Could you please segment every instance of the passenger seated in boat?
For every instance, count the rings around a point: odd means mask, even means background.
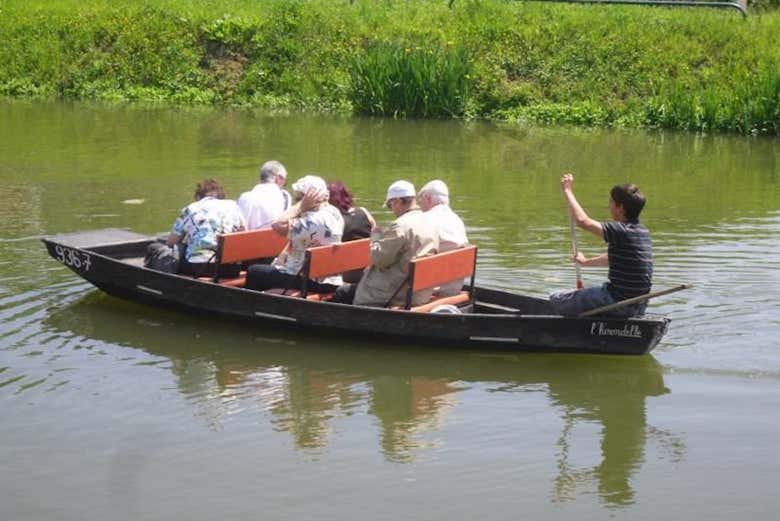
[[[295,205],[278,220],[273,225],[274,230],[289,237],[288,247],[269,265],[256,264],[248,268],[245,288],[261,291],[274,288],[293,289],[302,289],[303,279],[300,274],[304,265],[306,249],[311,247],[339,243],[343,234],[344,222],[339,210],[327,202],[328,194],[326,183],[322,178],[314,175],[307,175],[293,184]],[[308,281],[307,286],[310,291],[321,292],[334,292],[342,283],[341,275],[337,275],[315,280]]]
[[[388,189],[385,204],[396,216],[396,220],[384,230],[376,227],[372,230],[370,247],[371,263],[358,284],[346,284],[338,290],[333,300],[338,302],[380,307],[391,305],[404,305],[406,281],[408,273],[408,266],[411,259],[437,253],[439,245],[438,233],[425,217],[415,201],[415,189],[412,183],[405,181],[395,181]],[[429,301],[433,290],[425,290],[414,293],[411,305],[418,305]]]
[[[646,198],[634,184],[615,185],[610,192],[609,208],[613,220],[601,223],[590,218],[582,208],[573,193],[574,176],[566,173],[561,180],[561,188],[570,211],[578,226],[604,239],[608,244],[608,253],[588,259],[581,252],[577,252],[572,260],[582,266],[609,266],[608,282],[603,285],[579,290],[553,293],[550,297],[550,303],[559,315],[577,315],[583,312],[650,292],[653,267],[651,238],[648,229],[639,222],[639,215],[645,204]],[[643,315],[647,301],[617,309],[609,314],[624,317]]]
[[[219,235],[244,230],[244,221],[236,201],[226,199],[223,187],[215,179],[205,179],[196,186],[194,197],[195,201],[184,208],[168,236],[165,245],[158,243],[150,244],[150,249],[170,248],[179,245],[184,245],[178,270],[179,273],[197,277],[214,275],[216,270],[214,260]],[[238,273],[239,266],[228,265],[219,267],[221,276],[233,276]]]
[[[449,191],[447,185],[442,181],[437,179],[426,183],[417,194],[417,200],[425,216],[433,225],[437,229],[439,238],[439,252],[441,253],[464,247],[469,244],[463,221],[449,206]],[[462,281],[455,281],[434,289],[435,293],[440,296],[451,296],[459,294],[463,286]]]
[[[344,184],[340,181],[330,181],[328,184],[329,200],[330,204],[338,208],[344,221],[344,232],[342,236],[342,242],[346,242],[370,237],[371,231],[376,225],[374,219],[367,209],[361,207],[355,208],[352,194]],[[342,277],[345,283],[355,283],[359,281],[363,273],[362,269],[343,273]]]
[[[286,184],[287,172],[283,164],[277,161],[273,160],[264,163],[260,168],[259,182],[252,190],[242,193],[238,200],[238,204],[244,218],[248,230],[268,228],[291,206],[291,195],[283,189]]]

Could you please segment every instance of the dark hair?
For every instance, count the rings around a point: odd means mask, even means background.
[[[624,211],[626,219],[630,221],[637,220],[647,200],[638,187],[633,184],[622,184],[620,185],[615,185],[611,190],[610,194],[613,201],[617,204],[621,205]]]
[[[205,197],[214,197],[218,199],[225,199],[225,193],[223,188],[214,178],[208,178],[197,184],[194,195],[195,200],[199,200]]]
[[[328,182],[327,186],[329,193],[329,203],[337,208],[344,213],[348,212],[353,206],[353,199],[352,195],[344,184],[340,181],[337,180]]]

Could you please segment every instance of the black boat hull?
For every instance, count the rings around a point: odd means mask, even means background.
[[[155,305],[180,308],[215,316],[228,316],[243,320],[273,322],[280,325],[339,334],[437,344],[455,347],[485,347],[525,351],[626,354],[646,354],[656,346],[668,329],[669,318],[655,316],[627,319],[608,317],[571,318],[549,314],[546,300],[490,289],[477,287],[473,312],[458,314],[421,313],[314,301],[224,286],[183,276],[164,273],[144,268],[137,263],[146,246],[154,239],[127,232],[105,231],[67,235],[43,239],[51,256],[100,289],[114,296]]]

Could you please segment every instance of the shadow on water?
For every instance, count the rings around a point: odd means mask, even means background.
[[[665,387],[662,366],[652,357],[623,357],[521,354],[425,348],[411,345],[375,346],[366,343],[318,338],[316,334],[285,331],[218,320],[199,319],[124,302],[95,292],[52,312],[44,321],[45,330],[105,343],[104,349],[115,347],[119,360],[166,367],[173,373],[178,391],[194,403],[213,411],[209,421],[227,421],[231,415],[259,406],[278,431],[289,433],[298,449],[315,453],[328,445],[334,420],[367,412],[378,425],[380,449],[390,462],[407,463],[426,449],[426,436],[442,432],[447,414],[470,401],[463,393],[481,392],[480,404],[513,393],[543,393],[564,425],[555,445],[553,500],[561,503],[574,499],[579,488],[596,488],[607,506],[628,505],[635,501],[631,480],[643,462],[647,438],[653,438],[673,453],[673,458],[682,458],[684,447],[675,436],[649,426],[646,415],[646,399],[671,392]],[[599,464],[589,466],[572,464],[577,427],[600,425],[601,435],[591,436],[586,441],[600,440]],[[518,403],[529,395],[516,394]]]

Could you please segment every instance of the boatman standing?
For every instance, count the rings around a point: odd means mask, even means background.
[[[611,189],[609,207],[612,219],[603,223],[590,218],[577,201],[573,191],[574,178],[572,174],[565,174],[561,179],[561,187],[564,198],[573,218],[578,226],[604,239],[608,245],[607,253],[588,259],[578,250],[572,260],[582,266],[609,266],[608,282],[602,285],[573,291],[553,293],[550,297],[550,303],[558,314],[571,316],[626,299],[646,294],[650,292],[653,267],[651,238],[648,229],[639,222],[639,215],[645,204],[646,198],[634,184],[616,185]],[[643,315],[647,304],[644,302],[615,309],[608,314],[623,317]]]

